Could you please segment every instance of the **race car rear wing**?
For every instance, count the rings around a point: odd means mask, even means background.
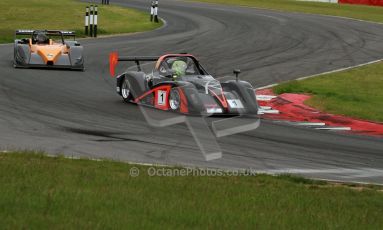
[[[134,62],[136,63],[138,71],[142,71],[141,70],[140,62],[152,62],[156,61],[161,57],[157,56],[123,56],[119,57],[117,52],[113,52],[109,55],[110,75],[113,77],[115,74],[115,68],[119,61]]]
[[[48,35],[55,35],[70,36],[75,37],[75,35],[76,35],[74,31],[69,31],[51,30],[16,30],[15,32],[15,36],[18,35],[31,35],[36,31],[42,31],[46,33]]]
[[[118,61],[132,61],[136,62],[145,61],[149,62],[150,61],[156,61],[160,58],[159,57],[153,56],[133,56],[135,57],[127,56],[121,56],[123,57],[118,57]]]

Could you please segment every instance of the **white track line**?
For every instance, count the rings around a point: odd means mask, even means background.
[[[383,59],[378,59],[373,61],[361,64],[349,67],[347,67],[335,70],[324,72],[319,74],[309,75],[311,76],[302,77],[295,80],[299,80],[298,81],[310,78],[327,74],[335,73],[352,69],[368,65],[373,64],[378,62],[383,61]]]
[[[383,61],[383,59],[380,59],[372,61],[365,63],[363,63],[358,65],[342,68],[317,74],[307,76],[296,79],[294,79],[299,81],[302,80],[319,76],[327,74],[335,73],[352,69],[368,65],[373,64],[378,62]],[[276,83],[264,86],[255,89],[258,90],[268,88],[270,88],[286,82],[288,81],[283,81],[285,82]]]
[[[278,110],[274,110],[270,109],[272,110],[267,110],[259,109],[258,112],[258,114],[278,114],[281,112]]]
[[[292,124],[300,126],[325,126],[326,124],[322,122],[294,122],[296,123],[292,123]]]
[[[318,126],[323,127],[327,125],[323,122],[299,122],[293,121],[277,120],[273,120],[274,122],[279,123],[285,123],[290,125],[301,126]]]
[[[255,89],[258,90],[259,90],[273,87],[278,85],[281,83],[276,83],[272,84],[264,86],[257,88]]]
[[[256,99],[259,101],[269,101],[277,97],[278,96],[268,95],[256,95]]]
[[[319,127],[314,129],[321,130],[328,130],[332,131],[330,130],[339,131],[350,131],[351,129],[351,127]]]

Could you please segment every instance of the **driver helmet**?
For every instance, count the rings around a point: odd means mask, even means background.
[[[186,73],[187,65],[185,61],[179,60],[175,60],[172,64],[172,71],[173,69],[175,76],[173,77],[180,77],[185,75]]]
[[[37,32],[36,39],[36,40],[38,44],[45,44],[49,42],[49,38],[48,37],[45,33],[41,32],[39,32],[38,34]]]

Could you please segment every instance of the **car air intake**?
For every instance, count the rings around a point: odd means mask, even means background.
[[[54,62],[53,64],[53,61],[47,61],[47,65],[52,66],[53,66]]]

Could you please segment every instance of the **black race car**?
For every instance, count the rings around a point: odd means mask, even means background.
[[[231,114],[258,115],[258,106],[254,89],[251,84],[245,81],[238,80],[239,69],[234,71],[238,79],[221,82],[212,77],[200,64],[195,57],[189,54],[169,54],[158,57],[118,57],[118,53],[114,52],[110,54],[110,71],[112,76],[114,76],[115,68],[119,61],[128,61],[136,63],[137,71],[127,71],[117,76],[117,93],[122,96],[124,101],[134,103],[150,106],[162,110],[167,110],[174,111],[185,114]],[[142,62],[153,62],[155,66],[145,73],[142,67]]]

